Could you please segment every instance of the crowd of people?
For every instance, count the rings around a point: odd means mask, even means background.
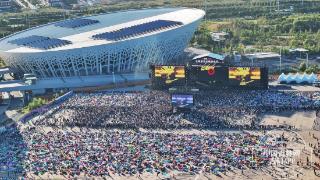
[[[196,104],[195,111],[191,111],[191,113],[186,113],[185,116],[189,117],[197,124],[203,124],[207,127],[227,127],[229,128],[242,126],[244,127],[253,128],[259,120],[259,116],[263,113],[277,113],[282,111],[299,110],[315,110],[320,107],[320,92],[304,92],[288,91],[284,92],[274,91],[258,90],[256,91],[215,91],[207,93],[197,94],[195,98]]]
[[[27,144],[24,140],[23,137],[17,128],[18,127],[12,127],[8,130],[7,130],[0,132],[0,173],[3,172],[22,172],[24,171],[24,167],[25,153],[27,150]],[[1,175],[0,179],[2,179]],[[13,178],[11,179],[15,179],[17,178]],[[6,179],[8,178],[3,178]]]
[[[170,96],[163,92],[150,92],[146,93],[119,93],[111,94],[107,93],[81,94],[76,94],[64,103],[54,108],[43,116],[43,118],[35,118],[35,123],[38,125],[56,126],[83,127],[91,127],[95,128],[100,127],[132,128],[139,127],[147,128],[173,126],[179,123],[173,120],[175,119],[170,106]]]
[[[267,112],[278,112],[286,110],[313,110],[320,107],[320,93],[316,92],[285,92],[259,90],[255,91],[218,91],[207,93],[197,94],[193,97],[195,103],[193,108],[187,111],[183,111],[173,112],[169,93],[156,91],[133,93],[102,93],[84,94],[80,93],[76,94],[65,102],[39,117],[34,119],[34,124],[39,125],[54,126],[63,127],[67,126],[72,127],[96,127],[129,129],[134,128],[164,129],[185,128],[234,128],[241,127],[254,128],[259,120],[259,114]]]
[[[72,177],[81,175],[86,176],[133,176],[145,173],[166,176],[173,172],[182,172],[192,174],[196,174],[201,171],[218,175],[227,171],[252,169],[256,169],[266,167],[270,162],[270,155],[266,152],[279,146],[271,135],[257,135],[246,133],[197,134],[184,134],[134,131],[119,131],[98,129],[90,129],[84,128],[77,131],[64,131],[60,129],[47,132],[43,131],[36,127],[30,128],[28,127],[18,135],[16,130],[11,130],[13,132],[4,134],[6,140],[11,143],[10,149],[6,149],[7,153],[0,152],[2,165],[0,167],[5,167],[8,169],[14,169],[21,170],[23,175],[27,172],[37,175],[42,175],[46,173],[68,177]],[[10,141],[23,135],[24,141]],[[28,144],[20,144],[25,141]],[[14,160],[11,156],[15,156]]]
[[[64,102],[55,106],[47,112],[18,127],[12,127],[0,135],[0,168],[0,180],[2,171],[22,172],[22,176],[27,176],[27,172],[37,175],[49,174],[69,177],[82,176],[133,176],[147,173],[166,176],[173,172],[182,172],[193,174],[204,172],[220,175],[226,172],[247,169],[259,169],[270,165],[271,158],[268,150],[276,149],[280,144],[276,143],[277,137],[270,135],[243,133],[220,133],[216,134],[194,133],[176,133],[177,128],[191,128],[203,130],[205,128],[230,128],[240,126],[247,126],[252,128],[259,119],[260,113],[273,112],[279,112],[287,110],[314,110],[319,108],[320,93],[312,92],[244,91],[218,91],[194,95],[194,106],[190,110],[174,112],[171,103],[170,96],[167,92],[153,91],[148,92],[126,93],[76,93]],[[162,129],[170,130],[166,133]]]

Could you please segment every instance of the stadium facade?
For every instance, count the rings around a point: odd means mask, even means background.
[[[149,63],[158,64],[165,64],[181,55],[188,44],[205,13],[204,10],[184,8],[160,8],[158,9],[150,9],[126,11],[114,13],[91,16],[57,22],[48,24],[23,31],[4,38],[0,40],[0,56],[9,67],[24,74],[34,74],[38,78],[62,78],[83,77],[116,74],[124,74],[141,71],[148,68]]]

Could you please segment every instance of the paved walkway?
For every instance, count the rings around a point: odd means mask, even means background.
[[[276,81],[272,81],[274,82],[269,82],[269,84],[270,90],[274,90],[289,91],[302,91],[300,92],[309,91],[320,91],[320,88],[319,87],[315,87],[311,85],[292,85],[282,84],[278,84],[278,82]]]
[[[8,117],[7,117],[5,112],[6,112],[10,104],[10,102],[9,98],[8,93],[2,93],[3,99],[3,101],[0,106],[0,125],[1,127],[1,123],[2,123],[8,119]]]
[[[320,112],[315,113],[317,114],[314,122],[313,129],[317,131],[320,131]]]
[[[12,92],[14,93],[10,93],[15,97],[11,102],[10,105],[6,112],[7,117],[8,117],[14,121],[16,122],[20,120],[20,118],[24,115],[19,111],[22,107],[23,109],[23,100],[22,100],[23,98],[21,93],[19,92]]]
[[[19,109],[23,108],[22,95],[20,92],[14,92],[12,93],[11,93],[15,98],[11,100],[9,98],[9,94],[3,92],[4,100],[1,107],[0,105],[0,125],[1,127],[1,123],[7,121],[5,120],[11,119],[16,122],[23,116],[18,110]]]

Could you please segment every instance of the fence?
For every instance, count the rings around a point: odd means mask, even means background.
[[[73,96],[74,92],[72,91],[69,92],[57,98],[53,101],[48,104],[45,105],[33,110],[30,112],[24,115],[20,120],[23,124],[24,123],[29,119],[38,115],[42,114],[46,112],[54,106],[58,105],[64,102],[72,96]]]
[[[15,179],[19,179],[20,176],[21,178],[22,174],[21,172],[11,171],[4,171],[0,170],[0,179],[2,180],[2,179],[6,180],[9,179],[7,180]]]

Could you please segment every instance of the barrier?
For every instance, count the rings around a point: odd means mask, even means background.
[[[58,105],[64,102],[70,98],[74,93],[73,91],[69,91],[69,92],[57,98],[48,104],[45,105],[31,111],[23,116],[20,120],[20,122],[25,123],[27,120],[40,114],[42,114],[46,112],[54,106]]]
[[[315,118],[313,126],[313,130],[320,131],[320,110],[317,110],[316,114],[316,118]]]
[[[11,171],[0,171],[0,179],[19,179],[19,176],[20,178],[22,174],[21,172]]]
[[[7,128],[6,130],[6,127],[0,127],[0,134],[4,132],[6,132]]]

